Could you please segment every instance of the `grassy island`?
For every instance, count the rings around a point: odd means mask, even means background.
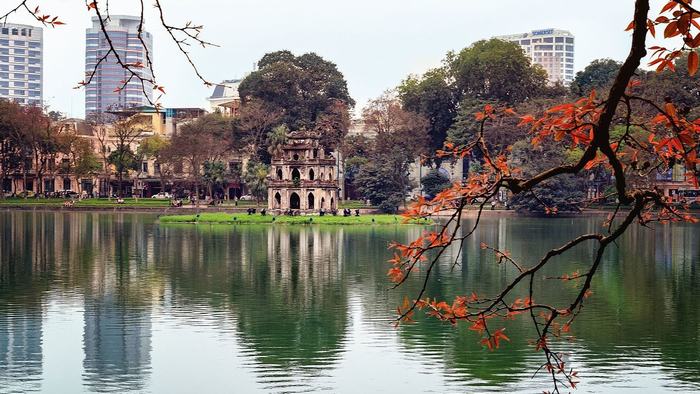
[[[431,219],[415,220],[405,222],[403,217],[399,215],[380,214],[353,216],[348,217],[327,215],[325,216],[273,216],[269,215],[263,216],[259,214],[249,215],[244,213],[238,214],[219,213],[202,213],[198,215],[175,215],[161,216],[159,219],[161,223],[191,223],[214,224],[319,224],[342,225],[394,225],[399,224],[430,225],[434,223]]]

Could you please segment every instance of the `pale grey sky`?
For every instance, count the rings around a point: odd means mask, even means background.
[[[509,0],[493,1],[471,0],[354,0],[348,1],[306,0],[162,0],[168,22],[178,24],[189,20],[205,26],[203,38],[218,44],[219,48],[193,49],[193,56],[206,77],[213,82],[245,76],[264,53],[287,48],[297,54],[313,51],[336,64],[347,79],[350,92],[360,107],[368,100],[395,86],[410,73],[420,73],[439,64],[447,51],[461,49],[480,39],[543,28],[557,28],[571,31],[576,37],[575,71],[582,70],[591,60],[607,57],[622,61],[627,54],[630,34],[623,31],[632,17],[633,0]],[[44,98],[50,106],[71,116],[82,117],[84,113],[84,92],[72,88],[83,78],[85,29],[90,26],[91,14],[87,12],[84,0],[38,0],[43,12],[59,16],[67,25],[44,29],[45,51]],[[147,14],[147,28],[154,36],[155,67],[158,79],[168,92],[162,101],[165,106],[208,106],[205,99],[211,92],[196,77],[152,14]],[[136,14],[139,8],[136,0],[111,0],[111,13]],[[10,22],[37,24],[24,15],[10,17]],[[1,0],[5,6],[16,1]]]

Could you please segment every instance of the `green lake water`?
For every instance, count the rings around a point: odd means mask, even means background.
[[[44,212],[0,211],[0,393],[70,393],[93,392],[138,393],[283,393],[310,392],[351,393],[391,393],[540,392],[551,388],[546,376],[531,377],[543,357],[527,342],[534,335],[527,319],[504,323],[512,341],[494,353],[480,347],[478,337],[464,326],[455,327],[422,318],[415,324],[394,329],[390,321],[403,296],[417,294],[420,274],[399,290],[387,290],[387,244],[393,240],[405,242],[420,235],[420,226],[260,226],[158,225],[155,215],[134,213]],[[582,381],[576,392],[700,392],[700,225],[674,224],[645,229],[634,226],[606,255],[588,303],[572,331],[577,339],[562,345],[572,368],[579,370]],[[459,250],[451,248],[429,284],[429,296],[449,296],[467,293],[492,294],[515,276],[512,267],[496,264],[493,254],[479,247],[481,242],[505,249],[525,264],[531,264],[546,251],[576,235],[601,229],[602,217],[540,219],[502,216],[485,219],[473,238],[465,244],[457,266],[452,270],[450,260]],[[588,263],[593,255],[592,244],[585,244],[557,260],[547,276],[574,271]],[[548,280],[536,288],[537,299],[552,300],[574,293],[571,285]]]

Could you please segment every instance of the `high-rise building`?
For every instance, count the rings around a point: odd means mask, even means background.
[[[534,63],[541,65],[547,73],[550,83],[562,82],[566,85],[570,84],[573,80],[574,76],[574,37],[569,31],[553,29],[544,29],[540,30],[534,30],[528,33],[499,36],[495,37],[496,38],[516,43],[521,47]]]
[[[43,93],[43,33],[42,28],[33,26],[7,23],[9,24],[0,24],[0,98],[10,99],[22,104],[37,105],[42,105]]]
[[[100,113],[110,110],[149,105],[152,95],[153,87],[149,84],[145,84],[145,95],[141,81],[137,78],[133,78],[127,84],[124,89],[118,90],[129,77],[130,73],[117,63],[114,54],[110,54],[105,60],[97,66],[96,72],[90,84],[86,86],[85,95],[85,114]],[[108,21],[104,21],[111,42],[124,63],[143,63],[143,68],[133,69],[147,80],[152,77],[149,69],[146,65],[146,51],[153,60],[153,50],[152,35],[144,30],[141,35],[142,41],[138,36],[138,30],[141,19],[136,16],[111,15]],[[101,29],[99,18],[95,15],[92,19],[93,27],[86,29],[86,44],[85,61],[86,73],[92,73],[100,59],[110,50],[110,45]]]

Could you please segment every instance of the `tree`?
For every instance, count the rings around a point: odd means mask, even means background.
[[[143,139],[137,149],[137,155],[145,159],[151,158],[154,159],[154,166],[159,176],[161,186],[161,190],[165,191],[165,185],[168,178],[173,175],[173,170],[171,161],[170,148],[171,144],[169,140],[159,135],[155,135]]]
[[[247,145],[250,149],[249,151],[252,155],[256,155],[259,160],[270,159],[263,156],[267,151],[265,142],[268,134],[274,126],[278,125],[282,118],[282,111],[272,108],[266,103],[260,100],[252,99],[241,107],[241,111],[233,131],[237,128],[242,131],[241,135],[232,138],[232,141],[241,141],[243,145]],[[243,146],[236,146],[233,148],[243,148]]]
[[[621,63],[611,59],[598,59],[593,61],[582,71],[577,72],[575,77],[570,86],[571,93],[576,96],[587,96],[594,88],[598,90],[609,87],[612,83],[619,70]]]
[[[246,172],[244,178],[249,191],[256,201],[256,205],[259,205],[260,201],[265,198],[267,191],[267,179],[269,168],[267,165],[261,162],[251,161],[247,162]]]
[[[219,161],[205,161],[203,167],[203,173],[202,178],[204,182],[208,188],[209,196],[214,200],[215,192],[215,187],[222,185],[226,180],[226,166],[223,162]]]
[[[266,142],[267,146],[267,152],[273,157],[281,155],[283,152],[283,147],[287,141],[287,135],[290,131],[288,127],[284,124],[274,128],[271,132],[267,134],[267,138]]]
[[[514,196],[511,202],[512,208],[520,212],[526,212],[548,214],[554,209],[559,212],[578,212],[585,199],[584,182],[582,175],[567,174],[544,181],[528,193],[521,193]],[[531,177],[555,165],[573,165],[580,158],[580,154],[568,152],[567,148],[561,143],[551,143],[534,145],[524,139],[513,144],[509,161],[509,166],[520,169],[524,177]]]
[[[227,140],[232,126],[230,120],[223,117],[219,114],[215,113],[203,116],[182,126],[171,139],[171,144],[167,154],[171,157],[173,161],[187,164],[187,173],[194,190],[194,194],[198,197],[202,178],[203,164],[208,161],[212,162],[220,161],[227,152],[230,144]]]
[[[370,154],[372,149],[372,140],[363,135],[349,135],[346,136],[340,149],[342,155],[344,170],[344,175],[346,198],[355,199],[359,198],[359,194],[355,189],[356,179],[362,167],[368,163]]]
[[[117,175],[118,185],[117,196],[123,197],[123,186],[124,176],[128,175],[129,171],[137,169],[140,164],[136,158],[136,154],[132,148],[142,136],[144,131],[143,126],[133,119],[120,120],[114,123],[109,136],[113,139],[115,148],[107,157],[108,163],[114,166]]]
[[[244,107],[255,101],[261,102],[272,111],[278,111],[283,114],[281,121],[294,130],[303,129],[325,131],[321,141],[328,147],[333,147],[340,143],[348,128],[328,130],[328,125],[332,124],[338,127],[347,127],[347,111],[355,104],[347,91],[347,84],[342,74],[334,64],[313,53],[295,56],[290,51],[279,51],[266,54],[258,63],[258,70],[248,75],[241,83],[239,89]]]
[[[448,130],[454,121],[457,110],[457,99],[450,83],[451,79],[445,67],[427,71],[422,77],[410,76],[399,85],[397,92],[404,109],[420,114],[427,119],[429,123],[430,147],[432,152],[443,147]]]
[[[411,219],[446,212],[448,217],[437,230],[426,232],[410,243],[392,245],[396,252],[390,263],[389,276],[399,287],[421,269],[421,290],[398,307],[397,323],[410,321],[417,310],[427,310],[429,316],[454,324],[463,322],[479,335],[483,346],[493,351],[508,341],[501,321],[523,315],[532,323],[535,334],[532,346],[545,357],[539,370],[551,377],[554,393],[578,384],[577,373],[567,364],[562,351],[565,341],[558,342],[554,339],[568,337],[572,326],[593,293],[591,286],[607,249],[635,222],[644,227],[659,221],[698,221],[675,205],[656,188],[629,183],[630,173],[647,172],[649,168],[666,170],[681,164],[685,169],[687,179],[697,185],[700,169],[697,154],[700,147],[700,119],[687,118],[668,98],[660,103],[641,95],[644,82],[634,79],[642,58],[646,56],[646,36],[662,30],[665,38],[675,38],[670,45],[652,47],[651,65],[655,65],[658,72],[672,68],[685,51],[688,55],[684,65],[691,77],[699,70],[696,48],[700,47],[699,11],[688,2],[672,0],[664,5],[658,17],[649,15],[649,0],[635,0],[633,20],[627,28],[632,31],[630,52],[616,74],[607,94],[600,96],[593,94],[570,103],[558,103],[540,115],[518,114],[512,107],[488,104],[474,116],[478,124],[472,140],[461,146],[448,145],[436,154],[443,157],[463,157],[477,151],[483,159],[482,171],[461,183],[457,183],[432,200],[422,200],[405,214]],[[452,244],[461,245],[476,232],[486,202],[503,192],[524,197],[552,181],[581,174],[603,166],[614,175],[613,192],[619,206],[608,218],[605,228],[580,235],[549,251],[533,262],[518,262],[508,252],[483,243],[482,249],[494,253],[496,262],[506,265],[510,272],[502,290],[494,294],[465,294],[448,301],[428,298],[428,285],[432,270]],[[529,144],[545,151],[552,145],[564,144],[571,150],[580,150],[575,160],[549,164],[530,173],[514,165],[517,160],[508,160],[506,151],[491,150],[485,141],[485,125],[506,117],[515,117],[530,134]],[[593,257],[574,273],[561,272],[557,275],[545,275],[543,270],[557,270],[555,257],[567,256],[576,247],[587,247],[593,249]],[[563,282],[574,289],[572,296],[546,297]],[[472,204],[477,204],[476,219],[463,230],[465,209]],[[633,128],[644,129],[649,135],[645,141],[639,141],[628,132]],[[556,214],[558,207],[540,201],[545,213]],[[642,153],[653,160],[642,167],[638,159]],[[617,137],[612,132],[617,126],[627,130]],[[639,112],[641,106],[654,113]]]
[[[385,213],[396,213],[405,199],[406,193],[408,191],[407,180],[397,178],[394,169],[374,161],[368,161],[360,169],[354,180],[353,184],[363,198],[369,200],[372,205],[376,206]]]
[[[467,97],[512,105],[530,98],[538,97],[542,94],[547,83],[547,73],[538,65],[533,65],[518,44],[498,39],[478,41],[458,53],[448,53],[447,62],[450,74],[453,77],[458,99]]]
[[[24,159],[24,146],[21,128],[23,113],[23,109],[18,103],[0,98],[0,177],[3,183],[11,173],[19,171],[23,167]],[[0,196],[0,198],[4,198],[4,189]]]
[[[359,169],[357,177],[353,184],[364,198],[369,200],[386,212],[395,212],[400,204],[405,200],[406,193],[410,190],[409,176],[409,168],[411,164],[419,160],[421,155],[427,152],[426,148],[428,144],[428,123],[426,119],[415,113],[402,109],[400,102],[390,91],[371,101],[363,111],[363,120],[366,128],[375,134],[368,160]]]
[[[700,117],[700,74],[690,75],[686,66],[689,61],[689,54],[686,53],[674,60],[674,70],[666,69],[660,72],[648,72],[642,73],[641,78],[640,95],[659,103],[665,102],[669,102],[673,103],[679,113],[692,119]],[[647,111],[647,115],[653,115],[653,112]],[[639,108],[640,111],[645,108]]]
[[[59,150],[64,156],[68,158],[68,162],[61,169],[62,172],[75,175],[78,179],[91,176],[99,172],[102,168],[102,163],[95,153],[93,145],[91,141],[74,133],[75,132],[62,132],[59,136]],[[79,181],[79,188],[82,186]]]
[[[471,114],[477,104],[489,102],[501,103],[512,106],[534,98],[553,97],[560,97],[565,93],[561,85],[548,86],[546,72],[538,65],[533,65],[517,44],[497,39],[491,39],[477,42],[457,53],[451,52],[447,54],[443,67],[430,70],[421,77],[411,76],[402,82],[398,89],[399,97],[405,109],[421,114],[429,120],[432,151],[440,149],[458,120]],[[433,156],[430,161],[439,165],[443,158]]]
[[[426,195],[426,197],[430,199],[434,198],[437,194],[451,186],[451,182],[448,176],[441,173],[439,169],[433,169],[421,178],[421,183],[423,187],[423,191]]]

